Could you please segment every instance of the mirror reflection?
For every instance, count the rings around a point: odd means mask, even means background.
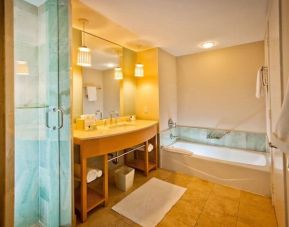
[[[120,81],[115,78],[116,71],[119,70],[123,53],[123,49],[121,46],[76,29],[74,29],[74,36],[78,37],[80,42],[77,42],[81,45],[74,45],[74,53],[77,53],[76,61],[77,61],[76,65],[80,67],[80,72],[82,80],[82,105],[81,110],[77,115],[95,115],[97,119],[109,118],[112,114],[114,118],[120,115]],[[90,65],[80,65],[89,58]],[[83,56],[81,52],[85,47],[85,54],[90,54],[87,56]],[[79,105],[79,103],[75,103],[75,105]]]

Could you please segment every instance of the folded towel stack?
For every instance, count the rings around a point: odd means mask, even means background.
[[[89,183],[102,176],[102,170],[97,169],[87,168],[87,183]],[[81,168],[79,164],[74,164],[74,174],[77,178],[81,178]]]

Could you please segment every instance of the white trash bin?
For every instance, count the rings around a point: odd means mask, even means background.
[[[118,188],[123,191],[126,191],[133,186],[134,177],[135,171],[135,169],[126,166],[122,166],[115,170],[114,175],[115,183],[117,187]]]

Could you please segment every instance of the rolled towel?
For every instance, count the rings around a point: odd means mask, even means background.
[[[102,170],[97,169],[87,168],[87,183],[89,183],[102,176]],[[81,169],[80,164],[74,164],[74,175],[79,178],[81,178]]]
[[[151,152],[154,148],[153,144],[149,143],[148,148],[148,152]],[[145,150],[144,146],[143,148],[138,149],[144,151]]]

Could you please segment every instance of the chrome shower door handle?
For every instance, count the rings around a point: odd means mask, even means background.
[[[55,130],[57,129],[61,129],[63,126],[63,116],[64,114],[62,109],[60,108],[53,107],[49,107],[47,111],[46,112],[46,127],[49,129]],[[60,116],[60,125],[58,122],[58,127],[55,125],[51,126],[50,123],[50,114],[51,112],[54,113],[58,113],[58,116]],[[53,117],[54,120],[56,118],[54,117],[53,116],[55,116],[53,113],[52,117]]]
[[[60,125],[58,126],[58,130],[59,129],[63,128],[64,124],[64,112],[62,108],[58,108],[57,111],[60,116]]]
[[[53,128],[50,126],[49,117],[49,113],[51,112],[51,108],[48,107],[48,110],[46,112],[46,127],[50,129],[51,128]]]

